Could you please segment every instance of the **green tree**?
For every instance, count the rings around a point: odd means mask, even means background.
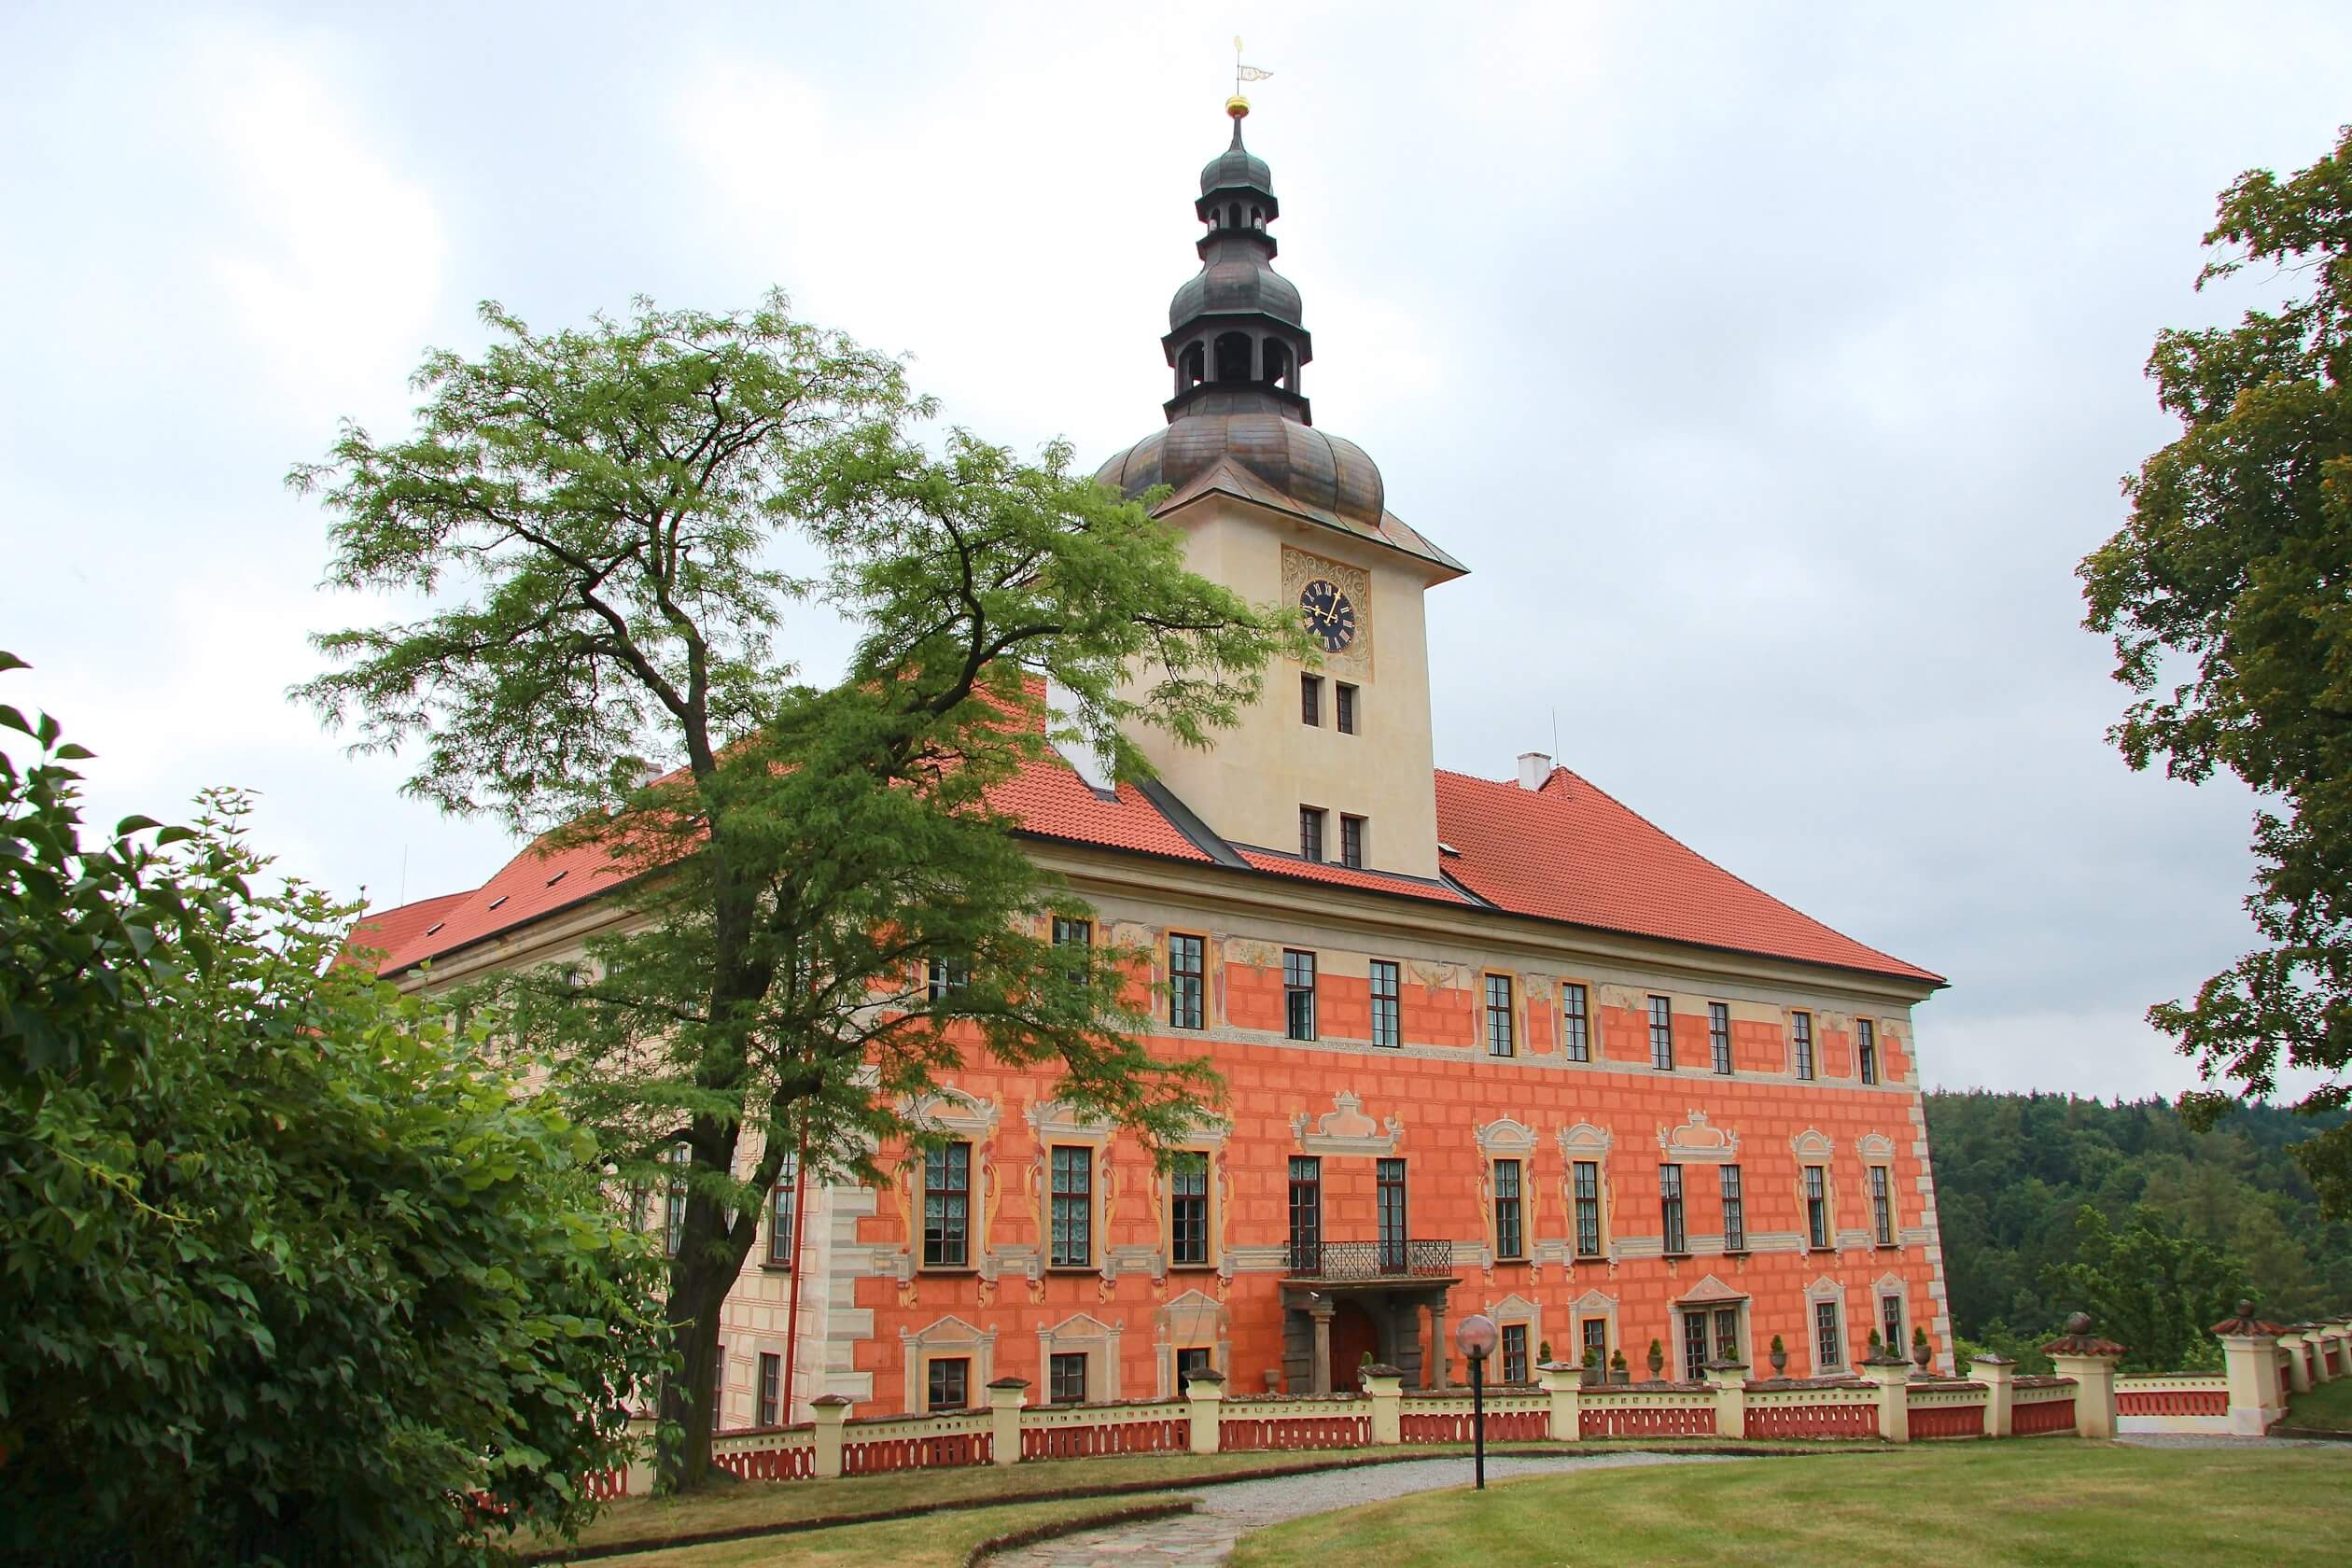
[[[409,788],[456,811],[488,811],[610,856],[632,876],[615,901],[640,919],[591,944],[585,961],[504,976],[483,995],[501,1037],[556,1062],[567,1102],[606,1136],[631,1184],[682,1190],[684,1213],[667,1282],[679,1365],[662,1403],[683,1446],[665,1454],[664,1484],[690,1488],[707,1475],[718,1318],[787,1155],[871,1177],[870,1150],[926,1131],[908,1108],[968,1054],[1059,1067],[1065,1099],[1163,1141],[1214,1096],[1206,1064],[1148,1054],[1127,954],[1055,946],[1049,923],[1087,910],[1031,864],[996,792],[1057,739],[1093,744],[1127,777],[1145,770],[1127,727],[1152,724],[1197,745],[1258,695],[1266,658],[1302,646],[1295,624],[1188,572],[1174,531],[1071,469],[1060,444],[1033,466],[959,431],[932,454],[908,433],[931,406],[907,392],[899,365],[792,317],[778,296],[729,315],[655,310],[547,336],[486,305],[497,340],[476,360],[437,352],[423,364],[418,430],[391,445],[347,427],[328,461],[291,476],[334,511],[332,584],[439,596],[421,619],[317,638],[343,665],[300,690],[329,718],[357,720],[361,748],[423,747]],[[850,614],[863,633],[843,680],[806,685],[777,648],[791,608],[815,598]],[[790,537],[822,564],[806,579],[777,570],[772,551]],[[640,783],[646,757],[681,764],[657,783]]]
[[[240,797],[215,792],[193,829],[130,818],[100,843],[84,845],[74,766],[89,754],[60,739],[54,721],[0,706],[0,728],[34,737],[0,754],[0,1560],[67,1561],[82,1554],[163,1564],[216,1564],[294,1552],[361,1565],[479,1561],[522,1520],[566,1532],[589,1512],[577,1478],[622,1461],[625,1393],[662,1367],[656,1271],[602,1202],[591,1140],[361,967],[341,960],[351,912],[298,884],[257,893],[267,866],[244,839]]]
[[[2157,1004],[2149,1015],[2214,1081],[2248,1099],[2274,1095],[2286,1067],[2321,1075],[2300,1103],[2312,1111],[2352,1104],[2352,127],[2346,127],[2331,155],[2287,179],[2250,170],[2224,192],[2206,244],[2222,251],[2199,275],[2199,287],[2260,262],[2308,280],[2310,291],[2272,310],[2251,309],[2233,329],[2167,330],[2159,336],[2148,371],[2184,430],[2124,484],[2133,509],[2128,525],[2081,564],[2090,628],[2113,638],[2117,678],[2137,694],[2110,736],[2135,769],[2162,760],[2170,777],[2196,782],[2226,768],[2261,794],[2253,843],[2259,864],[2247,904],[2265,945],[2205,982],[2192,1001]],[[2331,1214],[2352,1214],[2352,1130],[2335,1128],[2297,1149]],[[2231,1100],[2230,1091],[2204,1090],[2184,1098],[2183,1112],[2208,1125]]]
[[[2191,1239],[2149,1209],[2137,1209],[2120,1233],[2095,1207],[2085,1205],[2076,1213],[2076,1259],[2050,1269],[2051,1289],[2070,1306],[2090,1312],[2098,1335],[2125,1343],[2128,1351],[2121,1364],[2127,1370],[2167,1371],[2219,1365],[2220,1350],[2208,1326],[2224,1318],[2246,1289],[2244,1267]]]

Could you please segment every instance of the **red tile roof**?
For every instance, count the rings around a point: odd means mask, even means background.
[[[419,927],[408,915],[420,905],[407,905],[381,917],[388,925],[397,918],[416,933],[401,946],[388,946],[381,971],[387,974],[518,927],[608,891],[628,878],[626,873],[609,863],[606,851],[593,845],[549,850],[543,838],[525,847],[487,883],[473,891],[432,901],[437,917]]]
[[[1391,892],[1460,905],[1472,905],[1474,901],[1443,882],[1305,860],[1295,857],[1237,845],[1237,851],[1250,865],[1261,871],[1295,878]]]
[[[987,791],[988,805],[1019,819],[1025,831],[1036,836],[1202,862],[1211,859],[1155,807],[1133,784],[1122,783],[1113,799],[1097,792],[1068,764],[1049,760],[1024,769],[1019,775]]]
[[[1716,866],[1569,770],[1556,768],[1540,791],[1442,771],[1435,775],[1439,837],[1459,853],[1441,856],[1441,871],[1475,897],[1506,912],[1592,928],[1860,971],[1940,986],[1942,977],[1845,937]],[[1359,888],[1460,906],[1474,902],[1442,882],[1319,863],[1251,847],[1200,846],[1131,783],[1106,796],[1091,788],[1067,763],[1046,758],[989,792],[989,800],[1038,837],[1237,870]],[[610,889],[626,878],[592,846],[548,852],[534,844],[482,888],[372,915],[363,929],[380,931],[386,974],[508,931]]]
[[[385,960],[414,942],[426,928],[443,918],[448,911],[470,896],[462,892],[444,894],[384,910],[365,913],[346,940],[342,961],[351,960],[365,952]]]
[[[1439,838],[1460,854],[1441,857],[1444,871],[1479,896],[1505,910],[1584,926],[1890,975],[1941,986],[1944,978],[1842,935],[1715,865],[1567,768],[1555,768],[1538,791],[1439,770],[1435,777]]]

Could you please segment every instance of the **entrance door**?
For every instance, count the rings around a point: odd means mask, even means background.
[[[1362,1309],[1350,1301],[1336,1304],[1332,1321],[1330,1340],[1332,1363],[1328,1385],[1335,1393],[1359,1389],[1361,1367],[1367,1354],[1376,1362],[1380,1354],[1376,1325]]]

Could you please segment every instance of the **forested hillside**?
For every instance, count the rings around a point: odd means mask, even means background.
[[[2061,1096],[1931,1092],[1925,1100],[1952,1311],[1959,1338],[2013,1353],[2050,1336],[2068,1311],[2088,1308],[2102,1317],[2101,1330],[2141,1350],[2135,1362],[2160,1366],[2211,1359],[2211,1341],[2197,1335],[2240,1290],[2255,1297],[2262,1315],[2285,1322],[2352,1309],[2352,1225],[2319,1223],[2315,1192],[2285,1149],[2345,1117],[2309,1117],[2271,1106],[2241,1106],[2210,1133],[2191,1132],[2167,1102],[2107,1103]]]

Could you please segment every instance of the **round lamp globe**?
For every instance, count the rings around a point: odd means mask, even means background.
[[[1456,1335],[1458,1347],[1463,1355],[1474,1361],[1481,1361],[1493,1352],[1499,1341],[1499,1329],[1492,1319],[1483,1314],[1472,1314],[1462,1320],[1458,1325]]]

